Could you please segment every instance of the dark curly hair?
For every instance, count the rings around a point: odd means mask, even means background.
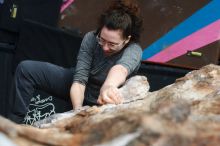
[[[128,1],[130,0],[114,0],[112,4],[100,17],[98,23],[99,25],[96,34],[98,34],[104,26],[111,30],[116,30],[121,29],[123,32],[123,37],[127,39],[129,35],[130,37],[131,35],[130,42],[139,42],[140,36],[140,34],[142,30],[142,20],[139,15],[140,13],[139,7],[138,6],[135,2],[134,0]]]

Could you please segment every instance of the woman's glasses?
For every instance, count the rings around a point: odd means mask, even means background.
[[[99,33],[96,37],[98,43],[102,46],[107,45],[109,49],[115,51],[122,47],[125,43],[125,41],[124,41],[120,43],[115,43],[107,41],[99,36]]]

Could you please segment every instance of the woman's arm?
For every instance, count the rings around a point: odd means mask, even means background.
[[[101,88],[99,97],[97,102],[100,104],[104,104],[109,103],[118,104],[123,102],[123,99],[119,92],[118,87],[124,83],[128,75],[135,71],[135,70],[140,64],[142,52],[142,50],[140,46],[136,44],[131,44],[133,45],[129,45],[124,51],[122,56],[110,70],[104,83],[102,87]]]
[[[82,106],[84,98],[85,86],[77,82],[74,82],[71,87],[70,92],[71,101],[73,106],[73,109],[80,109]]]
[[[101,88],[99,97],[97,102],[100,104],[104,104],[108,103],[117,104],[122,103],[123,99],[118,90],[118,87],[124,83],[128,74],[128,72],[126,68],[124,66],[120,65],[116,65],[111,68],[103,85]]]
[[[75,69],[73,77],[73,83],[70,90],[70,95],[74,110],[75,109],[79,108],[82,106],[84,98],[84,94],[87,82],[88,82],[89,74],[92,62],[93,50],[95,43],[96,40],[94,36],[93,32],[90,32],[86,34],[82,41],[81,45],[77,59],[77,63]]]

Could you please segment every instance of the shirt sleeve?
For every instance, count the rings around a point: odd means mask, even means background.
[[[92,62],[93,54],[93,50],[94,46],[96,39],[95,41],[94,33],[90,32],[84,36],[84,37],[82,41],[78,55],[77,60],[75,71],[73,77],[73,82],[78,82],[84,85],[86,85],[88,81],[89,74]]]
[[[128,71],[128,75],[130,75],[139,65],[141,61],[142,55],[142,51],[141,47],[137,44],[133,43],[135,44],[131,44],[126,48],[125,49],[123,53],[121,58],[115,63],[118,64],[119,64],[125,67]]]

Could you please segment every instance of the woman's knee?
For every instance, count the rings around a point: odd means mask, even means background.
[[[21,61],[18,65],[16,69],[16,74],[22,74],[20,73],[25,74],[29,72],[32,72],[37,69],[36,65],[36,61],[26,60],[25,61]]]

